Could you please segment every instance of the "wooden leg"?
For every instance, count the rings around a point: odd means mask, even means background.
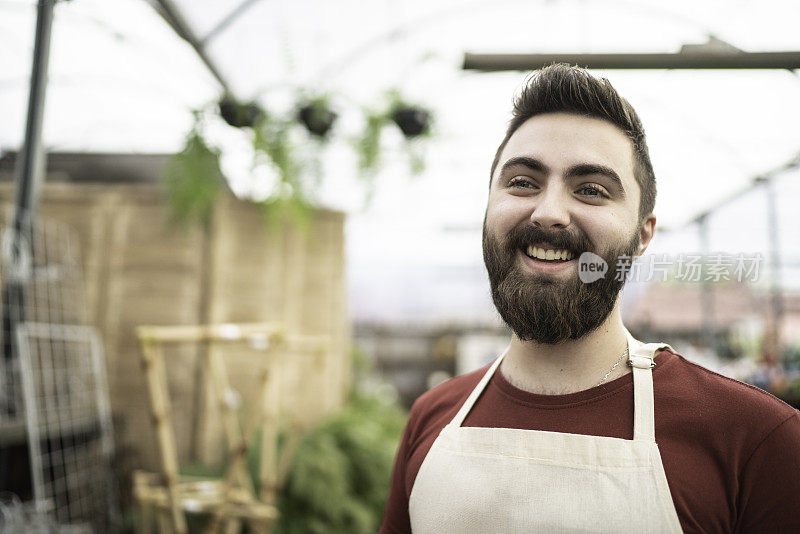
[[[226,523],[224,530],[225,534],[239,534],[241,531],[241,520],[234,518],[229,518]]]
[[[174,529],[177,534],[187,534],[187,525],[180,505],[177,487],[178,468],[177,463],[177,450],[171,424],[171,411],[167,386],[167,378],[163,358],[163,353],[161,345],[152,341],[143,342],[143,362],[150,396],[152,415],[155,422],[163,472],[168,491],[171,514]]]
[[[156,514],[159,534],[171,534],[175,532],[173,527],[173,523],[169,509],[165,509],[158,507]]]
[[[147,474],[136,470],[133,474],[133,493],[137,514],[135,527],[137,534],[152,534],[152,528],[154,519],[152,516],[153,508],[153,504],[151,500],[147,499],[147,495],[149,487]]]
[[[272,367],[265,374],[262,393],[262,411],[264,415],[261,427],[261,433],[260,470],[259,474],[260,484],[260,499],[262,503],[274,504],[274,489],[278,481],[278,468],[279,462],[277,449],[281,394],[280,387],[280,378],[281,364],[280,360],[271,361]]]
[[[151,508],[143,499],[137,499],[136,508],[137,508],[136,527],[136,534],[152,534],[152,523]]]

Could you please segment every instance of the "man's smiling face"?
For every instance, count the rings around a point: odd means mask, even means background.
[[[579,338],[598,327],[612,310],[622,284],[615,276],[617,257],[641,254],[653,235],[655,217],[649,216],[640,222],[639,213],[640,189],[635,179],[632,143],[621,129],[606,121],[567,113],[548,113],[531,117],[516,130],[502,151],[492,180],[484,225],[484,257],[491,283],[493,299],[502,317],[520,338],[550,343]],[[585,285],[578,278],[577,265],[580,254],[589,250],[607,260],[610,269],[605,278]]]

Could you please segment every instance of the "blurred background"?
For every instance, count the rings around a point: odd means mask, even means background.
[[[796,236],[800,195],[800,38],[794,1],[516,0],[334,0],[0,0],[0,187],[4,216],[0,223],[3,357],[0,374],[0,516],[8,533],[46,527],[66,532],[185,531],[220,528],[283,532],[375,532],[380,519],[393,457],[407,408],[428,387],[486,364],[508,344],[509,334],[491,304],[480,244],[491,160],[506,128],[513,96],[530,70],[559,60],[586,66],[610,80],[637,110],[645,126],[658,183],[656,237],[623,293],[623,319],[636,338],[669,342],[683,356],[800,405],[800,244]]]

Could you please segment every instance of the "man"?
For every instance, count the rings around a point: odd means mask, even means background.
[[[630,257],[643,254],[655,231],[655,180],[641,123],[635,111],[605,79],[598,79],[581,69],[556,64],[534,74],[516,100],[512,120],[494,160],[483,232],[484,256],[495,306],[514,333],[509,348],[491,366],[453,379],[424,394],[414,404],[397,455],[381,533],[627,532],[800,532],[800,413],[763,391],[716,374],[683,359],[666,343],[644,344],[632,338],[620,319],[619,294]],[[578,266],[594,265],[604,276],[586,281]]]

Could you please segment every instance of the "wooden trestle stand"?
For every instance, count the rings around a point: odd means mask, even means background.
[[[138,530],[142,534],[151,532],[153,512],[160,532],[188,533],[185,512],[209,514],[206,532],[224,532],[228,534],[239,532],[243,520],[253,532],[266,533],[278,515],[275,503],[277,492],[285,479],[301,433],[293,428],[279,454],[277,445],[281,400],[280,366],[298,364],[281,357],[290,348],[313,356],[311,372],[324,368],[328,345],[325,337],[290,335],[280,324],[224,324],[220,325],[164,326],[141,326],[138,333],[161,461],[161,473],[147,473],[139,471],[134,474],[134,495],[140,516]],[[164,344],[203,343],[207,349],[202,356],[209,396],[219,409],[227,445],[227,462],[222,479],[180,476],[164,356]],[[244,342],[268,353],[260,360],[259,378],[253,401],[248,403],[247,420],[244,426],[240,423],[236,405],[230,401],[232,392],[223,356],[213,345]],[[247,459],[249,446],[259,428],[261,432],[259,487],[258,496],[247,470]]]

